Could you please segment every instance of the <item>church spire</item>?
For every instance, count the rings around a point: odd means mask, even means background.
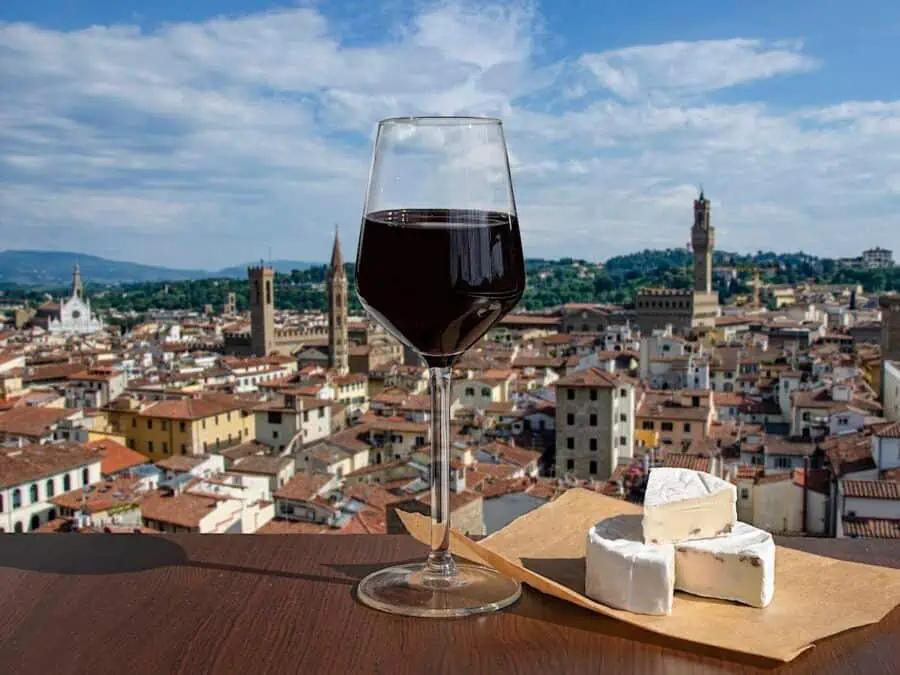
[[[73,271],[72,293],[72,297],[77,297],[83,300],[83,285],[82,283],[79,264],[75,263]]]
[[[335,234],[331,262],[331,275],[344,274],[344,262],[341,250],[338,228],[336,224],[335,229]]]

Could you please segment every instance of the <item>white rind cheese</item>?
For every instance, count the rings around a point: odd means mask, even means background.
[[[706,597],[735,601],[756,607],[765,607],[771,602],[775,587],[775,545],[772,537],[769,533],[739,521],[729,535],[711,539],[689,541],[676,544],[676,589]]]
[[[643,537],[646,543],[655,544],[672,543],[687,540],[710,538],[728,534],[737,521],[736,508],[736,487],[732,484],[707,473],[686,469],[658,467],[650,471],[644,502]]]
[[[643,543],[641,518],[637,515],[622,515],[603,520],[588,531],[586,554],[586,595],[606,605],[642,614],[667,615],[672,609],[675,575],[674,547],[670,544],[660,545],[651,545]]]

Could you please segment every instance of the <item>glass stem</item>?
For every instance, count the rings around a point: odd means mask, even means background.
[[[426,565],[427,572],[440,576],[452,576],[456,571],[455,563],[449,551],[450,539],[450,507],[449,503],[450,489],[449,479],[450,439],[451,367],[429,367],[432,415],[431,464],[431,550]]]

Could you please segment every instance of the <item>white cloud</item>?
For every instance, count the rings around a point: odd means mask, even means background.
[[[270,246],[281,257],[326,260],[334,222],[342,223],[349,251],[359,218],[375,120],[390,115],[453,113],[501,115],[505,120],[527,253],[536,256],[578,255],[596,259],[648,246],[681,246],[687,240],[693,192],[701,181],[712,198],[719,246],[731,250],[800,249],[838,256],[872,244],[900,247],[893,220],[900,198],[895,158],[900,152],[900,101],[835,101],[825,106],[783,110],[731,90],[728,104],[714,96],[724,88],[783,75],[799,75],[821,65],[797,43],[738,39],[637,46],[547,62],[541,47],[545,29],[532,3],[506,5],[445,2],[425,7],[374,40],[343,42],[341,32],[315,9],[301,8],[143,30],[132,26],[100,26],[68,33],[24,24],[0,24],[0,201],[5,206],[0,231],[9,247],[55,247],[192,267],[225,265],[264,255]]]
[[[635,46],[582,56],[579,62],[594,74],[599,84],[623,99],[633,100],[656,95],[663,97],[699,94],[773,76],[809,71],[817,66],[817,61],[802,53],[800,43],[766,43],[760,40],[737,39],[687,42],[671,42],[663,44]]]

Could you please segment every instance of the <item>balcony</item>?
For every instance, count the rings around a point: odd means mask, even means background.
[[[784,673],[900,673],[900,607],[878,624],[823,640],[789,664],[781,665],[707,647],[696,647],[664,638],[526,589],[520,602],[504,612],[473,619],[442,621],[396,617],[366,609],[355,601],[352,588],[362,576],[389,563],[422,558],[425,549],[410,537],[369,535],[324,536],[312,535],[225,536],[180,535],[8,536],[0,549],[0,604],[16,610],[0,626],[0,671],[9,673],[154,672],[205,673],[209,672],[396,673],[449,672],[474,673],[651,673],[662,672],[725,673],[773,672]],[[779,538],[779,543],[823,555],[900,568],[900,546],[897,542]]]

